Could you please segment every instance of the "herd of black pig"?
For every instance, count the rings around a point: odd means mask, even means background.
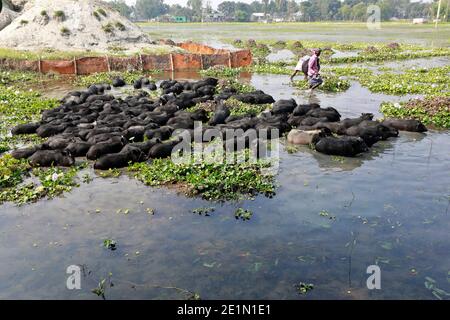
[[[95,160],[94,168],[100,170],[124,167],[133,162],[140,162],[155,158],[164,158],[170,156],[173,149],[181,140],[184,132],[189,132],[192,139],[195,120],[203,122],[203,131],[214,128],[223,132],[227,129],[255,129],[257,133],[266,130],[276,129],[281,133],[285,133],[294,128],[306,133],[320,131],[319,138],[312,141],[317,151],[330,155],[353,156],[365,151],[377,141],[398,136],[398,130],[423,132],[427,130],[420,121],[392,119],[381,122],[371,120],[374,115],[364,114],[358,118],[341,120],[341,116],[337,110],[331,107],[323,108],[316,104],[298,105],[294,99],[274,101],[273,97],[259,90],[249,93],[238,93],[234,88],[226,88],[217,93],[218,78],[207,78],[195,82],[168,80],[162,81],[159,85],[163,94],[153,100],[145,90],[123,98],[114,96],[105,92],[112,88],[108,85],[91,85],[87,90],[70,92],[62,99],[60,107],[43,111],[40,122],[21,124],[12,129],[12,134],[34,134],[47,139],[44,143],[30,147],[14,150],[11,155],[17,159],[27,158],[32,166],[70,166],[75,163],[74,157],[85,157],[90,160]],[[231,97],[249,104],[273,104],[273,108],[258,115],[230,115],[230,110],[223,102]],[[157,84],[143,77],[133,83],[134,88],[139,89],[157,90]],[[206,110],[201,109],[191,112],[185,110],[199,103],[211,101],[215,106],[215,112],[210,116]],[[114,78],[113,87],[126,86],[125,81],[121,78]],[[246,141],[245,146],[249,146],[252,141]]]

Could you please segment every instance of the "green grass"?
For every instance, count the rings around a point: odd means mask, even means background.
[[[120,22],[118,21],[114,23],[115,27],[120,31],[125,31],[126,29],[125,25],[124,25]]]
[[[55,11],[54,12],[53,16],[56,20],[57,19],[61,21],[65,19],[65,13],[63,11],[59,10]]]
[[[108,23],[102,26],[102,30],[107,33],[113,33],[114,31],[114,27],[112,23]]]
[[[60,60],[78,58],[89,56],[100,56],[104,54],[98,52],[76,51],[65,51],[49,50],[31,51],[21,50],[17,50],[6,48],[0,48],[0,58],[4,58],[20,60]]]

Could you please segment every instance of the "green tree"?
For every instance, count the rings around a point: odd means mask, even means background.
[[[122,15],[128,18],[130,18],[133,11],[133,8],[127,5],[124,0],[114,0],[110,2],[110,6],[115,9]]]
[[[169,9],[169,7],[165,4],[164,4],[163,0],[137,0],[136,3],[135,8],[136,16],[143,19],[151,19],[167,13]]]
[[[235,16],[236,4],[234,1],[224,1],[218,5],[218,10],[226,16],[224,17],[233,17]]]
[[[352,9],[350,5],[346,4],[339,9],[339,11],[341,19],[346,20],[350,20],[351,18],[352,13]]]
[[[249,19],[250,15],[245,11],[241,10],[236,10],[235,13],[235,20],[239,22],[244,22],[249,21]]]
[[[361,2],[352,7],[352,19],[355,21],[364,21],[367,15],[367,6],[365,3]]]
[[[174,16],[183,16],[187,17],[188,20],[192,20],[193,14],[194,14],[192,10],[190,8],[186,7],[184,7],[178,4],[173,4],[175,5],[170,6],[168,13]]]
[[[194,14],[193,19],[197,21],[200,21],[202,16],[203,0],[188,0],[187,2],[187,6],[192,10]]]

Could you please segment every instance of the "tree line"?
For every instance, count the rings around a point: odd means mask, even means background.
[[[425,18],[431,19],[435,18],[438,10],[438,0],[428,3],[406,0],[308,0],[300,2],[293,0],[262,0],[249,3],[234,1],[224,1],[218,5],[217,11],[223,14],[223,21],[237,21],[241,22],[250,21],[253,13],[265,13],[273,17],[307,22],[320,21],[365,21],[367,17],[367,8],[371,5],[379,5],[381,12],[381,19],[385,21],[395,18],[402,19]],[[166,14],[174,16],[183,16],[193,22],[201,21],[204,16],[215,12],[207,0],[188,0],[187,5],[183,6],[178,4],[168,5],[162,0],[137,0],[135,6],[128,6],[124,0],[113,0],[110,4],[127,17],[137,20],[147,20],[156,18]],[[449,4],[450,0],[442,0],[439,18],[443,21],[448,21]]]

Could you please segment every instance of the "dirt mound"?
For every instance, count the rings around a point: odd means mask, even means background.
[[[26,8],[20,16],[15,18],[7,27],[0,31],[0,43],[2,47],[7,47],[19,50],[37,50],[48,49],[64,51],[82,50],[101,51],[114,50],[128,52],[138,51],[143,48],[171,50],[168,46],[155,46],[146,34],[139,28],[106,4],[95,0],[33,0],[26,4]]]

